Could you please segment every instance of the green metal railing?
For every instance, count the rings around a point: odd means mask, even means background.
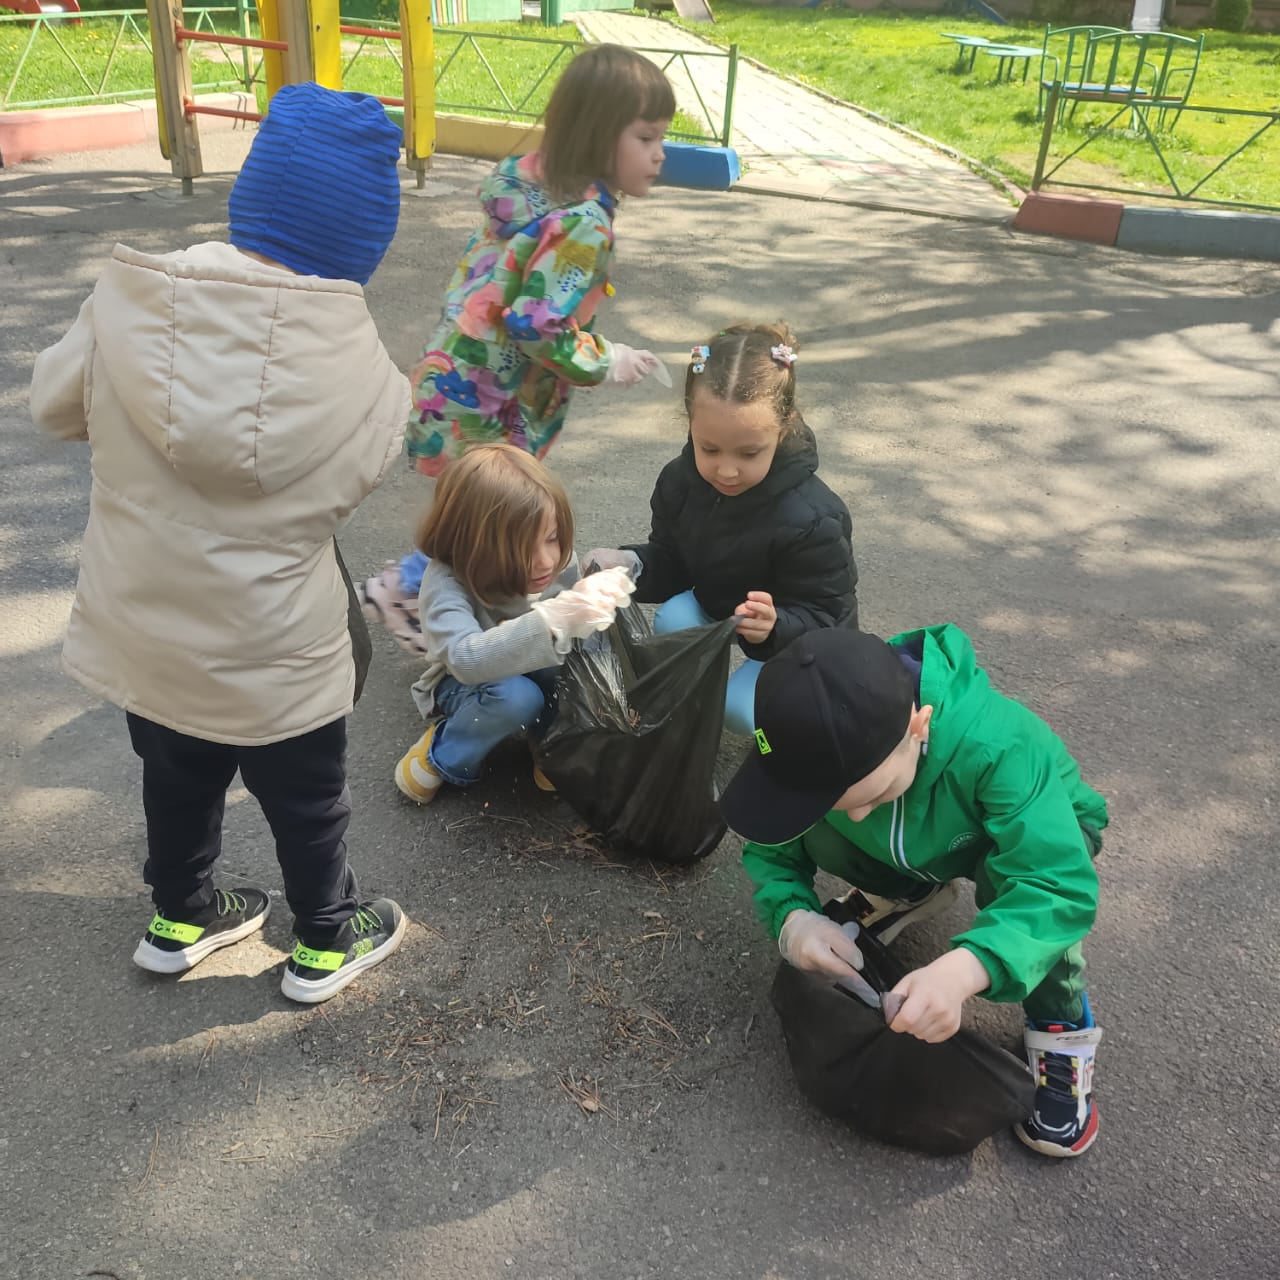
[[[439,25],[434,31],[436,62],[435,82],[437,110],[533,122],[540,120],[556,78],[571,59],[588,46],[580,42],[561,38],[471,31]],[[728,146],[738,65],[737,45],[724,50],[639,49],[667,72],[678,63],[685,72],[709,131],[670,129],[668,138]],[[362,37],[344,43],[344,85],[384,92],[393,82],[389,74],[384,85],[367,84],[360,78],[374,73],[367,65],[353,78],[352,69],[368,48],[374,59],[389,59],[395,70],[395,84],[399,84],[400,52],[396,42]],[[722,60],[726,67],[722,108],[716,111],[706,98],[720,96],[707,90],[707,76],[694,74],[688,59]],[[395,24],[361,20],[364,27],[394,29]]]
[[[437,109],[466,112],[477,109],[500,110],[505,118],[535,120],[540,117],[550,90],[539,99],[538,92],[556,69],[565,67],[584,47],[580,42],[546,37],[511,36],[437,28],[436,39],[438,65],[435,78]],[[490,106],[464,101],[452,101],[441,95],[450,89],[444,83],[455,66],[465,74],[465,59],[459,60],[464,50],[470,51],[487,77],[488,84],[500,99],[500,104]],[[509,93],[493,64],[499,52],[523,46],[521,51],[536,58],[538,48],[548,53],[540,68],[525,65],[525,79],[536,70],[532,83],[522,89],[514,86]],[[485,55],[482,43],[489,43],[491,58]],[[444,52],[451,39],[453,48]]]
[[[467,113],[481,111],[510,119],[535,121],[541,118],[546,98],[560,70],[587,46],[577,42],[554,38],[470,32],[441,27],[436,30],[438,68],[436,73],[437,107],[441,110]],[[728,146],[732,122],[732,109],[738,62],[738,49],[735,44],[727,50],[694,51],[650,48],[638,49],[668,73],[678,63],[687,76],[710,132],[672,128],[668,138]],[[474,88],[466,95],[473,100],[453,100],[448,82],[451,69],[465,66],[464,51],[473,56],[488,78],[480,80],[497,95],[498,102],[489,97],[483,102],[476,102]],[[493,64],[501,45],[548,51],[540,67],[525,66],[519,87],[505,83]],[[689,58],[721,60],[726,66],[722,110],[712,111],[700,86],[708,84],[706,75],[695,75],[689,65]]]
[[[0,17],[0,55],[17,52],[13,70],[0,84],[0,110],[30,109],[149,97],[153,91],[150,38],[145,8],[52,16],[16,14]],[[559,72],[586,46],[572,39],[435,28],[437,109],[531,122],[539,120]],[[739,50],[734,44],[726,50],[639,49],[669,74],[677,68],[684,73],[679,90],[690,86],[701,116],[667,132],[672,139],[729,146]],[[343,73],[346,86],[380,93],[399,92],[403,77],[399,42],[362,36],[343,40]],[[209,54],[192,56],[193,78],[200,89],[253,88],[261,82],[261,58],[246,48],[209,46]],[[191,29],[255,35],[256,13],[251,0],[236,0],[235,5],[185,10]],[[724,64],[724,79],[706,74],[708,58]],[[209,80],[210,68],[225,64],[232,76]],[[361,20],[364,27],[398,30],[398,24]],[[39,94],[38,88],[54,83],[60,90]]]
[[[707,82],[690,68],[688,59],[723,58],[726,64],[724,97],[718,132],[708,135],[669,130],[668,136],[675,139],[697,142],[706,142],[725,147],[731,146],[732,116],[738,70],[739,46],[734,42],[725,50],[674,50],[651,48],[636,48],[636,52],[646,54],[656,61],[661,58],[660,66],[664,73],[670,74],[672,67],[678,62],[685,73],[697,99],[704,120],[714,123],[716,117],[704,99],[701,86]]]
[[[1061,83],[1056,82],[1050,87],[1044,127],[1031,186],[1036,191],[1047,185],[1231,207],[1280,212],[1280,206],[1227,197],[1200,194],[1205,185],[1221,175],[1226,166],[1267,134],[1280,120],[1280,110],[1265,111],[1135,98],[1127,98],[1104,123],[1088,126],[1085,138],[1049,167],[1051,147],[1059,101],[1072,95],[1063,93]],[[1100,138],[1116,136],[1113,126],[1128,113],[1131,118],[1128,136],[1151,147],[1172,189],[1168,194],[1137,186],[1125,187],[1064,180],[1053,176]],[[1249,135],[1207,171],[1197,175],[1193,181],[1178,178],[1168,159],[1168,136],[1162,145],[1161,127],[1167,115],[1177,116],[1184,112],[1218,118],[1222,124],[1229,118],[1249,118],[1260,122]],[[1149,117],[1156,115],[1155,128]]]
[[[150,96],[154,91],[150,37],[146,8],[47,15],[9,14],[0,15],[0,52],[7,64],[10,53],[17,52],[12,71],[0,81],[0,110],[31,109],[114,101]],[[192,62],[195,85],[202,89],[241,88],[250,93],[260,77],[260,59],[255,60],[249,49],[210,46],[215,52]],[[235,5],[185,10],[190,29],[213,32],[221,28],[249,37],[257,15],[249,0],[236,0]],[[211,80],[206,77],[209,67],[225,63],[231,75]],[[62,86],[52,94],[26,97],[38,93],[36,86],[52,83]]]
[[[398,73],[402,73],[402,63],[399,40],[393,39],[374,39],[366,34],[357,37],[351,36],[343,39],[342,46],[344,53],[350,49],[350,56],[343,59],[343,82],[345,87],[350,69],[358,60],[367,47],[371,47],[376,53],[391,55]],[[377,31],[396,32],[400,30],[399,23],[377,18],[362,17],[358,19],[341,18],[342,23],[358,21],[360,27]]]

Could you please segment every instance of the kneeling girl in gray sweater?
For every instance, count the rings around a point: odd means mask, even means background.
[[[402,794],[422,805],[434,799],[443,782],[465,787],[478,779],[487,755],[507,737],[540,729],[558,668],[576,640],[608,627],[635,589],[624,570],[610,570],[581,578],[573,550],[574,518],[563,486],[541,462],[514,446],[497,444],[472,448],[443,474],[418,532],[417,545],[430,559],[420,590],[419,607],[428,667],[413,689],[417,706],[433,723],[396,766],[395,781]],[[535,781],[546,790],[551,786],[535,772]]]

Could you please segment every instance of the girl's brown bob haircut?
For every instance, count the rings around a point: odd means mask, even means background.
[[[670,121],[675,112],[675,97],[669,81],[659,67],[640,54],[616,44],[593,45],[575,57],[557,81],[544,115],[544,138],[541,148],[543,182],[557,200],[579,200],[588,187],[599,180],[612,181],[617,143],[624,130],[635,121]]]
[[[692,360],[686,373],[684,400],[686,412],[691,418],[696,395],[701,394],[734,404],[749,404],[764,400],[770,402],[776,415],[781,438],[785,438],[801,428],[802,420],[796,405],[796,382],[794,362],[788,364],[772,357],[774,346],[789,347],[793,353],[799,351],[799,342],[784,320],[771,324],[734,324],[707,341],[708,355],[704,361]],[[694,366],[700,363],[704,366],[701,372],[695,372]]]
[[[563,571],[573,554],[575,522],[566,493],[558,479],[534,457],[509,444],[473,446],[446,470],[436,486],[434,500],[418,527],[416,544],[426,555],[442,560],[478,602],[489,605],[526,594],[531,565],[545,517],[551,513],[558,534],[561,554],[555,575]]]

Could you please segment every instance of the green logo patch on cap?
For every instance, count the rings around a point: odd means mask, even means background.
[[[763,730],[756,728],[754,735],[760,755],[767,755],[771,753],[772,749]]]

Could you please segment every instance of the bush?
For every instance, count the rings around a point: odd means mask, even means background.
[[[1251,16],[1252,0],[1214,0],[1212,8],[1212,25],[1217,29],[1234,32],[1243,32],[1249,24]]]
[[[370,20],[378,20],[399,23],[399,0],[342,0],[341,15],[344,20],[352,19],[358,22]]]
[[[1031,20],[1036,23],[1045,23],[1056,27],[1091,24],[1116,26],[1123,29],[1128,26],[1132,8],[1131,0],[1033,0],[1031,7]]]

